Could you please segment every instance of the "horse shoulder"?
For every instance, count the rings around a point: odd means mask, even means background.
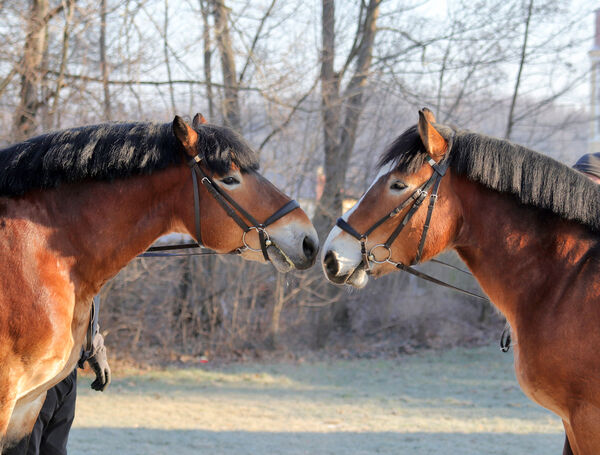
[[[570,273],[564,273],[562,277],[549,277],[553,293],[541,296],[540,300],[529,306],[531,310],[522,316],[518,323],[517,345],[515,347],[515,370],[518,381],[526,394],[535,401],[552,410],[562,417],[568,419],[567,412],[571,401],[582,397],[594,401],[600,407],[600,396],[596,396],[595,390],[600,380],[600,359],[597,354],[597,347],[600,343],[600,284],[597,279],[600,274],[600,255],[597,247],[593,245],[575,261]],[[585,334],[585,340],[580,338]],[[581,342],[572,342],[581,339]]]

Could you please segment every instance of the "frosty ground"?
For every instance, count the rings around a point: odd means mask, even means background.
[[[108,391],[100,394],[89,390],[90,377],[80,378],[76,417],[69,444],[69,454],[109,453],[128,454],[236,454],[409,454],[558,454],[562,452],[563,432],[559,418],[525,398],[514,377],[512,353],[502,354],[495,346],[425,353],[384,360],[337,360],[313,362],[238,364],[198,369],[176,369],[161,371],[119,373]]]

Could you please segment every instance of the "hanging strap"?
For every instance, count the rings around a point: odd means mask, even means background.
[[[485,301],[490,302],[488,298],[479,294],[454,286],[436,278],[425,273],[419,271],[410,266],[407,266],[401,263],[395,263],[396,268],[418,277],[424,280],[429,281],[436,284],[462,293]]]
[[[98,295],[95,295],[92,300],[92,304],[90,310],[90,318],[87,329],[86,334],[85,346],[82,347],[79,361],[78,362],[78,366],[83,369],[84,362],[94,355],[93,348],[93,339],[99,329],[98,318],[100,306],[100,299]]]

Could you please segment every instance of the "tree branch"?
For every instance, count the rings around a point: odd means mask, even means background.
[[[258,28],[256,32],[250,48],[248,51],[248,56],[239,77],[239,84],[244,80],[245,74],[250,62],[253,58],[255,49],[261,34],[263,28],[275,5],[278,0],[272,0],[271,4],[264,15],[261,20]]]

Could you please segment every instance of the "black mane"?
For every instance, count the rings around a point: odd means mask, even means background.
[[[436,129],[448,140],[454,135],[453,145],[450,151],[450,166],[455,172],[496,191],[514,195],[523,204],[550,211],[564,219],[576,221],[590,228],[594,231],[600,232],[600,186],[590,180],[582,174],[547,156],[507,141],[466,131],[454,131],[447,127],[436,125]],[[408,129],[394,141],[378,162],[380,166],[391,163],[402,172],[414,173],[426,162],[427,156],[415,126]]]
[[[135,175],[146,175],[182,161],[185,157],[183,150],[173,133],[171,124],[139,123],[108,123],[70,129],[44,134],[10,146],[0,151],[0,196],[19,196],[31,190],[53,188],[63,183],[71,183],[88,179],[108,181]],[[258,163],[255,153],[241,137],[228,128],[205,124],[198,128],[199,137],[198,151],[204,158],[206,164],[211,171],[222,174],[228,171],[233,162],[243,171],[258,169]]]

